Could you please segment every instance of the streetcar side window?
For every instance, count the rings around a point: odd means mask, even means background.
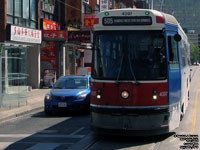
[[[177,43],[172,36],[169,36],[168,39],[169,54],[169,61],[170,69],[179,69],[179,65],[178,52]]]

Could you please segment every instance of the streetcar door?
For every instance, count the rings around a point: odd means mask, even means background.
[[[178,42],[174,39],[174,34],[175,36],[176,32],[168,32],[166,35],[166,42],[168,52],[167,53],[168,59],[167,57],[168,63],[168,89],[169,105],[178,103],[180,101],[181,97],[181,72],[179,56],[179,46]]]

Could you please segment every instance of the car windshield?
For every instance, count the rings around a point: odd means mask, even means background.
[[[57,89],[87,89],[88,87],[88,79],[80,78],[62,78],[58,79],[54,85],[54,87],[52,88]]]
[[[93,62],[92,74],[93,78],[107,80],[105,79],[122,80],[155,80],[166,79],[167,73],[166,56],[165,39],[161,31],[99,31],[95,33],[94,43]]]

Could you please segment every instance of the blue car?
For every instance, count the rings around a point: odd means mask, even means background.
[[[64,76],[59,78],[53,86],[50,92],[45,95],[44,102],[44,112],[48,114],[53,112],[54,111],[58,111],[77,110],[84,109],[89,110],[90,104],[90,92],[91,94],[90,85],[90,76],[88,75],[84,76]]]

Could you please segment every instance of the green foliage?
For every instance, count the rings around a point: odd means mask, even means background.
[[[193,42],[189,41],[190,45],[190,51],[191,55],[190,53],[191,57],[191,60],[192,64],[195,63],[199,62],[200,58],[200,48],[192,43]]]

